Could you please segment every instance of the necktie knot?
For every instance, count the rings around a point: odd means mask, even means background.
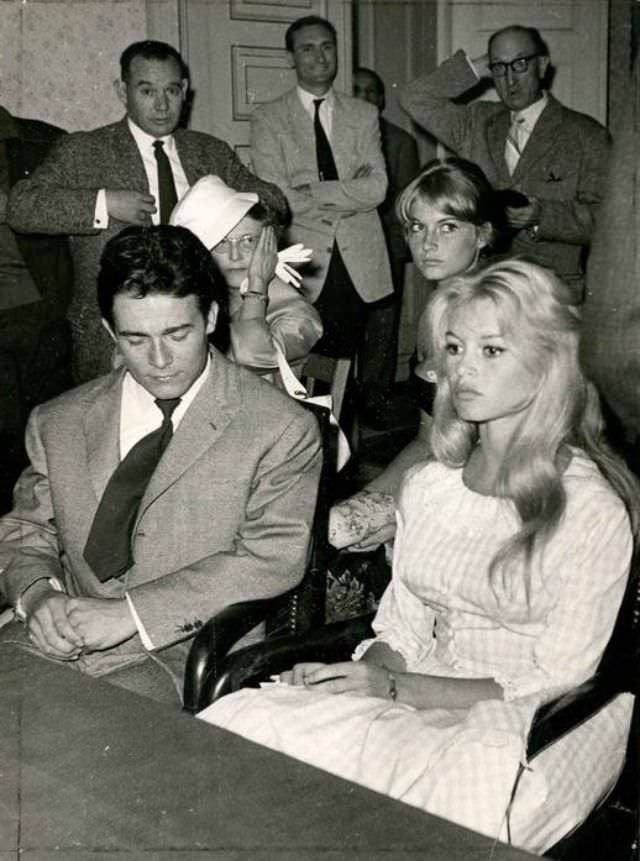
[[[325,100],[324,98],[320,98],[318,99],[314,99],[313,102],[316,114],[318,113],[321,105]]]
[[[164,141],[160,140],[155,140],[153,143],[154,153],[156,158],[160,157],[160,151],[164,152]]]
[[[170,421],[173,413],[181,401],[181,398],[172,398],[170,399],[155,399],[155,403],[156,405],[162,413],[163,417],[163,425]]]

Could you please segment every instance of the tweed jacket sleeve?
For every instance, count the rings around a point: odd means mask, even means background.
[[[453,101],[478,84],[479,80],[468,60],[464,51],[460,50],[439,65],[433,72],[409,82],[400,90],[399,101],[401,106],[415,122],[431,134],[439,141],[458,154],[464,157],[469,157],[469,150],[477,106],[457,104]]]
[[[13,229],[21,233],[68,234],[95,234],[99,232],[93,225],[97,192],[105,185],[96,179],[92,181],[81,171],[81,165],[86,165],[88,159],[99,159],[101,154],[99,144],[100,139],[90,133],[79,132],[66,136],[60,140],[49,155],[30,177],[19,182],[12,188],[8,205],[8,221]]]

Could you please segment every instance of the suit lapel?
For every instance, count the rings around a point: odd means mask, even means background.
[[[553,96],[549,95],[547,104],[538,120],[517,164],[513,177],[513,182],[520,182],[531,170],[535,164],[545,157],[555,144],[557,135],[561,128],[563,108]]]
[[[288,102],[286,110],[286,116],[289,123],[292,136],[296,140],[307,150],[313,155],[313,162],[315,165],[315,135],[312,118],[305,109],[297,93],[297,89],[292,89],[287,95]]]
[[[199,151],[193,139],[190,135],[184,133],[183,129],[176,129],[174,133],[174,138],[179,159],[190,186],[194,184],[202,175],[210,172],[210,165],[201,164],[202,159],[199,156]]]
[[[98,501],[100,500],[108,482],[119,463],[120,412],[123,372],[113,375],[106,383],[107,387],[106,392],[102,387],[94,392],[87,407],[84,418],[84,431],[86,442],[89,475]]]
[[[113,179],[109,181],[111,185],[119,181],[122,188],[133,189],[147,193],[149,192],[149,185],[143,162],[137,145],[129,129],[126,117],[113,125],[112,170]]]
[[[225,430],[238,411],[241,401],[237,368],[214,351],[208,378],[189,407],[155,471],[145,492],[138,514],[138,522],[143,517],[145,512],[157,497],[180,478],[217,440]]]

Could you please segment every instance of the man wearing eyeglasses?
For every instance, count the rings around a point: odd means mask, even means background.
[[[601,200],[604,173],[608,158],[609,138],[607,130],[592,118],[565,107],[543,88],[550,65],[549,51],[537,29],[511,25],[491,35],[487,55],[472,60],[461,49],[430,74],[410,82],[400,93],[400,103],[413,119],[455,153],[478,163],[496,189],[509,190],[502,198],[510,231],[509,254],[518,254],[556,271],[572,288],[576,301],[582,301],[585,254],[590,242],[597,207]],[[482,81],[492,82],[500,101],[477,101],[466,104],[459,103],[460,98]]]

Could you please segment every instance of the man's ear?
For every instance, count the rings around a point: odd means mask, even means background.
[[[189,87],[189,80],[185,78],[184,77],[181,81],[181,87],[183,98],[186,98]]]
[[[291,68],[295,68],[295,64],[294,57],[293,53],[289,51],[286,51],[290,69]]]
[[[550,58],[547,56],[540,56],[537,58],[539,79],[542,81],[546,76],[550,61]]]
[[[206,330],[207,334],[212,334],[215,330],[216,325],[219,311],[219,307],[217,302],[213,301],[207,315],[206,322]],[[105,322],[103,319],[103,323]]]
[[[103,318],[101,318],[101,322],[103,326],[109,335],[113,340],[114,342],[118,341],[116,335],[109,323]]]
[[[116,95],[119,101],[127,108],[127,86],[125,82],[120,79],[116,79],[113,84]]]

